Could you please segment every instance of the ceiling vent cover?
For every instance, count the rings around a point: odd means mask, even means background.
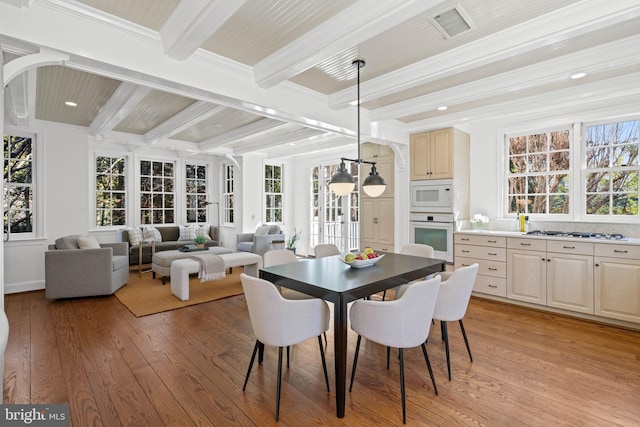
[[[471,19],[458,3],[454,8],[442,11],[434,15],[429,18],[432,23],[435,27],[444,37],[448,39],[467,31],[475,27]]]

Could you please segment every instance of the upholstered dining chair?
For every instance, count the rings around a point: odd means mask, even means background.
[[[298,259],[293,251],[286,249],[276,249],[265,252],[263,256],[263,266],[267,267],[298,262]],[[284,298],[291,299],[309,299],[314,297],[288,288],[282,288],[278,286],[278,288]]]
[[[404,377],[404,366],[403,349],[421,346],[436,396],[438,391],[425,344],[428,338],[437,297],[440,287],[440,276],[431,279],[415,282],[404,290],[404,294],[397,299],[390,301],[358,300],[352,306],[350,312],[351,327],[358,335],[356,346],[349,390],[351,392],[353,385],[362,336],[377,343],[387,346],[387,368],[389,368],[389,347],[399,348],[400,382],[403,423],[406,423],[406,411]]]
[[[329,382],[321,334],[329,329],[329,308],[326,302],[320,299],[292,300],[285,299],[271,282],[241,273],[241,280],[256,341],[253,351],[243,387],[243,392],[245,390],[257,352],[265,345],[278,347],[278,372],[276,394],[276,408],[275,419],[279,420],[282,368],[282,353],[283,347],[298,344],[317,336],[327,389],[329,393]]]
[[[466,313],[472,290],[479,266],[476,262],[469,266],[459,268],[452,272],[445,281],[442,282],[440,292],[437,299],[433,318],[441,322],[442,337],[445,343],[448,376],[449,382],[451,379],[450,356],[447,322],[458,320],[471,363],[473,360],[472,355],[462,320]]]
[[[8,320],[6,314],[4,310],[0,309],[0,405],[3,401],[3,395],[4,373],[4,357],[8,341],[9,331],[9,325]]]
[[[314,247],[314,254],[316,258],[326,257],[329,256],[338,255],[341,253],[337,246],[333,244],[319,244]]]
[[[412,243],[407,244],[403,245],[399,253],[402,254],[421,257],[428,258],[434,258],[434,248],[428,245]],[[383,301],[386,297],[386,290],[385,290],[382,297]],[[393,290],[397,293],[400,287],[393,288]]]

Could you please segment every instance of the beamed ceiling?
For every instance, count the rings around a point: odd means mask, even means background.
[[[198,0],[0,0],[0,45],[4,54],[5,125],[33,128],[35,120],[84,127],[97,140],[127,141],[133,147],[150,145],[191,153],[232,156],[258,152],[270,157],[285,157],[339,148],[354,142],[356,119],[356,71],[351,62],[363,58],[367,66],[361,70],[362,139],[406,145],[409,133],[450,126],[462,127],[489,124],[507,127],[529,122],[610,114],[617,111],[640,112],[640,1],[636,0],[430,0],[398,1],[358,0]],[[578,72],[586,73],[582,79],[570,78]]]

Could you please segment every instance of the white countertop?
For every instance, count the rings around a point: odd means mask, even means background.
[[[640,245],[640,238],[629,238],[626,240],[612,240],[593,238],[569,237],[561,237],[538,235],[528,235],[525,233],[514,231],[486,230],[462,230],[454,232],[454,234],[488,235],[496,236],[526,238],[552,240],[579,241],[596,243],[630,245]]]

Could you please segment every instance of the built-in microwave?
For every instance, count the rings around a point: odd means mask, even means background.
[[[446,213],[453,212],[454,191],[453,186],[453,180],[449,179],[434,180],[411,181],[411,212],[444,212]]]

